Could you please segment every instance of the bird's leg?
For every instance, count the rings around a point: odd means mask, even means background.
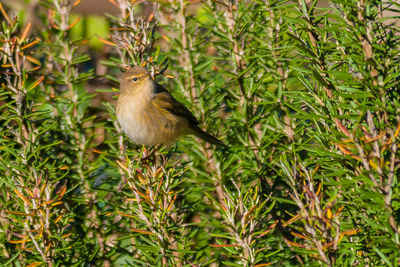
[[[163,146],[161,145],[157,145],[159,146],[155,146],[151,147],[148,151],[143,145],[143,151],[141,160],[150,160],[154,155],[155,157],[156,152]]]
[[[162,166],[165,166],[167,161],[167,160],[164,154],[161,154],[162,164]]]
[[[148,158],[149,154],[148,155],[148,151],[145,146],[144,144],[142,147],[142,155],[141,160],[144,160]]]

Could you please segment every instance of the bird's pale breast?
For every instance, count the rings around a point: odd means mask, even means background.
[[[180,135],[185,133],[181,130],[187,128],[182,124],[187,124],[187,121],[179,117],[175,116],[167,111],[163,112],[153,106],[150,99],[146,99],[139,97],[129,96],[125,96],[118,99],[116,113],[118,121],[125,133],[137,144],[151,145],[166,144],[173,142]]]

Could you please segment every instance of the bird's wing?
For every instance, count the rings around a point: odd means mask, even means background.
[[[197,125],[199,122],[193,115],[184,105],[179,102],[164,88],[161,85],[157,84],[156,87],[156,92],[152,99],[154,107],[161,108],[165,112],[171,113],[178,116],[186,118],[188,121]]]

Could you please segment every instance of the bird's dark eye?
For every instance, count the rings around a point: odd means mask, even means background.
[[[138,79],[139,78],[135,77],[134,76],[133,81],[137,81]]]

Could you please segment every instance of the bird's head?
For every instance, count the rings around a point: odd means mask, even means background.
[[[126,71],[121,77],[120,82],[121,82],[120,89],[120,94],[124,94],[127,93],[132,94],[136,94],[141,92],[143,88],[147,88],[149,82],[152,82],[152,80],[149,73],[146,68],[139,66],[135,66]]]

